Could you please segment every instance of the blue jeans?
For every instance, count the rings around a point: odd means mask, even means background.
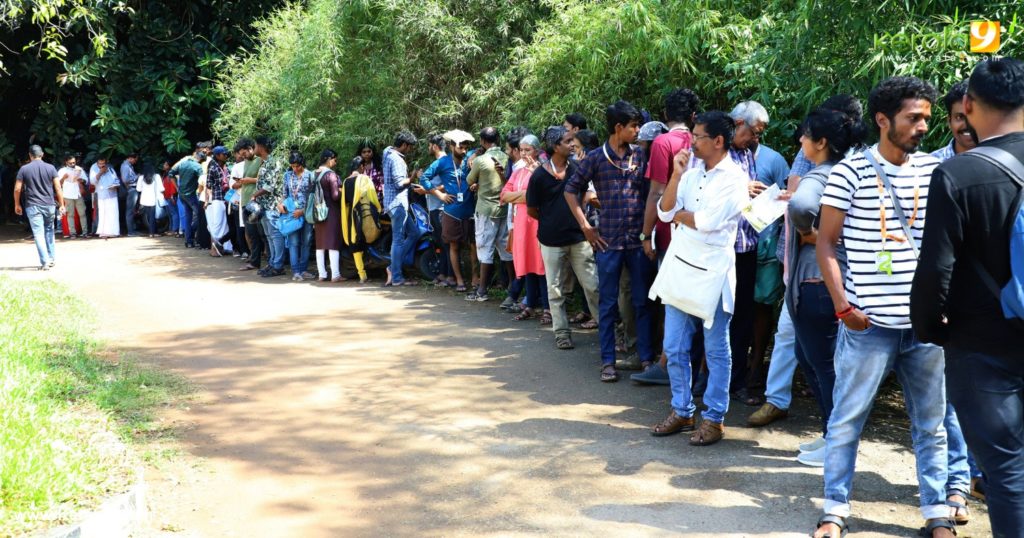
[[[195,232],[194,226],[198,226],[200,221],[199,213],[203,210],[197,196],[194,194],[178,198],[184,207],[183,220],[183,225],[185,245],[189,247],[196,245],[194,236]]]
[[[943,424],[947,409],[943,371],[944,360],[941,348],[918,341],[910,329],[891,329],[872,325],[863,331],[852,331],[840,325],[834,361],[836,378],[833,394],[834,406],[828,425],[824,471],[825,513],[843,517],[850,516],[850,500],[858,447],[862,431],[881,383],[889,372],[894,370],[903,389],[906,407],[910,418],[912,442],[915,455],[922,516],[926,519],[949,517],[949,508],[945,505],[947,474],[947,435]]]
[[[992,531],[996,538],[1020,537],[1020,529],[1024,527],[1024,364],[1020,351],[1015,358],[1001,357],[950,347],[946,347],[946,377],[950,400],[964,420],[962,427],[964,436],[986,477],[986,495]]]
[[[947,471],[948,475],[946,485],[947,495],[957,494],[966,497],[970,491],[971,467],[969,463],[969,452],[957,415],[951,402],[947,402],[947,407],[944,425],[947,431],[948,447],[947,454]]]
[[[725,312],[720,298],[711,329],[703,328],[704,320],[686,313],[670,305],[665,305],[665,324],[663,349],[667,357],[667,366],[672,394],[671,405],[676,414],[683,417],[692,417],[695,410],[691,387],[692,378],[691,355],[694,338],[698,331],[703,331],[706,360],[709,376],[703,400],[707,410],[702,413],[702,419],[722,424],[729,407],[729,385],[732,363],[729,342],[729,330],[731,314]]]
[[[403,261],[408,251],[413,247],[413,243],[416,239],[415,234],[415,224],[414,219],[410,217],[407,208],[399,206],[389,211],[392,227],[392,236],[390,268],[392,276],[392,284],[400,284],[405,280],[402,271]]]
[[[822,432],[827,433],[828,421],[833,408],[833,389],[836,377],[834,359],[838,325],[834,312],[833,303],[824,282],[800,283],[799,303],[796,307],[796,315],[793,321],[798,343],[801,350],[806,372],[816,380],[812,388],[822,416]]]
[[[606,250],[595,254],[598,271],[599,285],[599,334],[602,364],[606,365],[615,363],[615,323],[618,316],[618,301],[621,272],[625,268],[629,273],[631,284],[631,301],[634,308],[637,334],[637,350],[641,361],[655,361],[655,353],[653,348],[652,321],[648,306],[647,295],[652,281],[653,265],[651,261],[644,253],[642,248],[615,250]]]
[[[180,229],[179,210],[177,202],[172,199],[168,199],[164,208],[165,213],[167,216],[169,225],[168,232],[173,233],[177,233]]]
[[[792,401],[792,383],[797,364],[796,353],[796,336],[789,310],[784,303],[778,322],[766,384],[766,401],[779,409],[788,410]]]
[[[34,205],[25,207],[25,214],[30,224],[41,267],[55,261],[54,228],[54,222],[56,211],[56,207],[52,205],[46,206],[38,206]]]
[[[178,221],[178,225],[177,230],[184,235],[184,229],[185,215],[187,206],[180,197],[177,203]]]
[[[526,295],[525,302],[529,308],[541,308],[548,311],[549,306],[546,276],[529,273],[523,277]]]
[[[261,219],[269,248],[268,263],[268,267],[275,270],[283,270],[285,250],[285,243],[283,234],[278,230],[277,225],[279,214],[274,208],[269,211],[265,211]]]
[[[130,186],[127,193],[126,214],[126,231],[127,235],[136,235],[136,223],[134,214],[136,205],[139,197],[139,193],[134,186]],[[143,215],[147,210],[142,208]]]
[[[285,244],[289,254],[289,261],[293,275],[299,275],[307,271],[310,253],[310,248],[313,241],[313,226],[306,222],[301,229],[285,237]]]

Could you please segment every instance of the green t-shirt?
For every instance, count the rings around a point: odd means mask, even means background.
[[[260,157],[255,156],[250,160],[244,161],[243,174],[243,178],[257,178],[259,170],[263,162]],[[240,201],[243,206],[249,202],[257,189],[256,183],[243,185],[239,191],[240,197]]]

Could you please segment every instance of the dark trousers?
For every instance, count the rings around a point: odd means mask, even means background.
[[[822,431],[827,433],[827,424],[833,408],[832,394],[835,381],[834,356],[839,324],[835,318],[832,300],[824,283],[800,283],[799,303],[792,319],[797,341],[797,356],[822,414]]]
[[[439,276],[452,277],[454,276],[451,264],[449,250],[450,252],[450,244],[442,240],[441,209],[437,209],[430,212],[430,221],[432,228],[432,237],[435,247],[441,251],[438,255],[440,259],[439,268]]]
[[[228,215],[229,222],[232,223],[232,232],[233,230],[232,240],[235,252],[246,255],[250,254],[251,249],[249,248],[247,240],[245,227],[239,225],[239,212],[242,210],[232,205],[232,211],[230,215]]]
[[[748,374],[748,358],[753,336],[754,306],[754,292],[757,264],[757,249],[748,252],[736,254],[736,284],[734,312],[730,322],[730,339],[731,357],[733,366],[730,385],[730,392],[735,392],[745,387]]]
[[[949,347],[945,347],[945,365],[947,393],[960,418],[960,425],[969,448],[986,476],[986,497],[993,536],[997,538],[1019,537],[1024,526],[1024,355],[1010,359]]]
[[[157,233],[157,229],[156,206],[141,206],[148,229],[150,235],[154,235]]]
[[[245,238],[249,246],[249,254],[248,263],[255,267],[260,267],[261,260],[264,250],[266,250],[266,238],[259,219],[256,223],[249,222],[248,218],[251,212],[245,211],[246,224],[244,228]]]
[[[641,361],[655,360],[650,310],[647,296],[652,281],[654,266],[641,247],[620,250],[606,250],[595,254],[599,280],[599,335],[602,363],[606,365],[615,363],[615,322],[618,315],[618,302],[620,278],[623,270],[629,271],[631,282],[631,302],[634,308],[637,334],[637,348]]]

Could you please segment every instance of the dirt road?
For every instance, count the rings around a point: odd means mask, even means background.
[[[274,536],[303,537],[376,536],[800,536],[810,531],[822,504],[821,471],[794,462],[796,444],[815,435],[809,400],[798,400],[790,419],[763,430],[742,427],[751,409],[733,401],[724,442],[709,448],[690,447],[683,436],[652,438],[646,429],[668,412],[668,388],[599,383],[596,333],[578,333],[576,351],[555,351],[550,334],[534,322],[514,322],[491,303],[469,304],[454,294],[425,288],[386,290],[373,286],[295,283],[237,272],[238,262],[183,249],[177,240],[136,238],[58,242],[58,265],[52,273],[35,272],[35,249],[10,225],[0,246],[0,267],[20,278],[52,278],[72,284],[101,313],[100,335],[121,348],[188,378],[201,389],[196,402],[165,417],[179,426],[181,455],[149,475],[155,536]],[[906,446],[885,442],[876,425],[861,446],[852,525],[858,536],[912,536],[919,526],[913,458]],[[973,502],[974,520],[960,535],[989,536],[983,508]]]

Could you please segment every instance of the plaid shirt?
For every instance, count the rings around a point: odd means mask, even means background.
[[[209,200],[224,200],[224,182],[226,178],[226,168],[216,163],[211,163],[208,172],[205,187],[207,193],[209,193]]]
[[[941,163],[955,156],[956,155],[954,145],[955,141],[951,140],[949,144],[931,153],[931,155],[937,158]]]
[[[602,147],[591,151],[580,161],[577,169],[565,186],[565,192],[574,195],[586,192],[592,182],[602,206],[598,231],[608,244],[608,250],[622,250],[642,247],[639,237],[642,230],[649,182],[644,179],[644,159],[643,149],[629,144],[621,159],[606,142]]]
[[[382,167],[383,171],[383,208],[389,212],[394,208],[401,206],[408,209],[408,189],[404,186],[398,185],[408,177],[407,165],[402,154],[390,146],[384,150]]]
[[[735,248],[735,252],[740,253],[745,253],[756,249],[759,235],[752,227],[745,218],[741,218],[739,223]],[[757,181],[756,167],[754,155],[750,149],[738,150],[730,146],[729,154],[733,161],[740,165],[751,181]]]

